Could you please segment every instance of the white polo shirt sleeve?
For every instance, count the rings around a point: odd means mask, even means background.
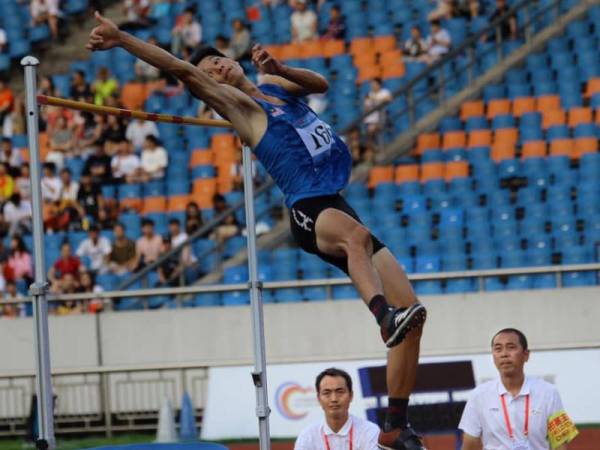
[[[554,385],[549,385],[549,394],[548,409],[547,411],[548,417],[564,409],[562,401],[557,389]]]
[[[483,427],[480,414],[479,401],[480,390],[478,386],[473,392],[467,402],[460,421],[458,428],[468,435],[475,437],[481,437],[483,429]]]
[[[379,427],[375,424],[371,422],[365,421],[365,426],[359,444],[359,449],[364,450],[378,450],[379,448],[377,444],[380,432]]]
[[[314,437],[318,432],[320,428],[320,424],[313,424],[306,428],[299,434],[297,438],[294,446],[294,450],[311,450],[320,449],[321,447],[318,442],[314,442]]]

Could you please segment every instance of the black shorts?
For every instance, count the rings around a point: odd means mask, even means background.
[[[318,248],[315,230],[316,221],[320,213],[324,210],[330,208],[342,211],[361,223],[360,219],[356,213],[340,194],[306,198],[295,202],[290,211],[290,222],[292,234],[297,244],[305,251],[309,253],[315,254],[325,261],[337,267],[348,274],[348,266],[346,257],[334,257],[321,252]],[[386,246],[371,234],[374,254]]]

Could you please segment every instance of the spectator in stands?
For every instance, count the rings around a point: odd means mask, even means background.
[[[451,46],[451,39],[450,35],[446,29],[442,28],[439,20],[433,20],[431,23],[431,33],[427,39],[427,47],[428,47],[426,60],[430,65],[448,53]]]
[[[364,112],[368,111],[376,107],[390,102],[392,98],[390,91],[387,89],[382,87],[382,79],[376,78],[371,81],[371,89],[364,99]],[[383,128],[385,124],[385,114],[383,110],[375,111],[365,117],[364,122],[367,128],[367,135],[370,140],[374,141],[376,137]]]
[[[96,82],[95,80],[91,87],[92,94],[94,95],[94,103],[98,105],[103,105],[107,99],[119,90],[119,82],[113,77],[112,77],[107,67],[102,67],[98,69]]]
[[[241,19],[233,19],[232,26],[233,32],[229,44],[230,49],[233,55],[233,59],[239,60],[250,59],[251,37],[249,30]]]
[[[421,60],[423,56],[427,55],[428,46],[426,42],[423,38],[419,26],[415,25],[411,27],[411,37],[405,41],[403,50],[403,54],[407,56],[407,58],[418,60]]]
[[[7,280],[5,290],[0,291],[3,292],[2,300],[6,302],[18,299],[18,298],[22,296],[18,293],[16,283],[11,280]],[[22,309],[16,304],[11,304],[5,303],[2,305],[1,316],[7,318],[13,318],[18,317],[24,313],[24,309]]]
[[[93,183],[92,176],[88,173],[83,173],[80,179],[80,186],[78,190],[76,207],[78,211],[79,216],[83,218],[87,216],[98,222],[104,219],[103,214],[104,210],[103,205],[103,199],[100,188],[98,183]]]
[[[0,263],[6,263],[10,254],[10,250],[6,248],[5,243],[4,245],[4,240],[0,239]],[[4,270],[0,270],[0,273],[4,274]],[[5,237],[7,235],[5,235],[1,237]]]
[[[58,39],[59,35],[59,18],[60,14],[59,7],[59,0],[32,0],[30,6],[30,11],[34,27],[44,23],[48,24],[53,39]]]
[[[64,241],[61,246],[59,258],[52,265],[48,272],[48,278],[51,284],[51,288],[53,292],[64,292],[62,280],[65,275],[71,275],[78,280],[80,272],[83,268],[80,260],[77,256],[72,254],[71,244],[67,241]]]
[[[459,14],[469,20],[479,17],[482,13],[482,6],[478,0],[464,0],[459,3]]]
[[[26,134],[24,104],[21,96],[15,96],[14,98],[12,111],[4,116],[4,122],[0,121],[0,125],[2,128],[2,135],[7,137]]]
[[[100,235],[98,225],[92,224],[89,229],[88,233],[88,237],[81,242],[76,252],[77,256],[81,258],[87,257],[91,263],[89,269],[93,272],[97,274],[105,273],[108,269],[107,259],[111,251],[111,245],[109,240],[105,237]]]
[[[23,238],[19,235],[14,235],[11,240],[11,250],[7,265],[11,273],[12,279],[15,281],[19,281],[23,280],[30,283],[33,279],[33,265],[31,255],[25,245]]]
[[[64,164],[64,158],[67,157],[74,156],[75,138],[72,127],[68,125],[67,120],[61,116],[57,118],[56,123],[49,132],[49,136],[50,150],[46,158],[46,162],[52,162],[60,169]]]
[[[440,20],[445,19],[449,19],[451,16],[453,8],[453,4],[452,0],[438,0],[437,4],[435,9],[429,13],[427,19],[430,21]]]
[[[1,239],[2,239],[9,235],[10,225],[5,219],[4,214],[2,209],[0,209],[0,251],[3,251],[4,248],[3,243]],[[1,257],[0,259],[0,263],[2,261]]]
[[[64,300],[59,302],[55,312],[58,315],[80,314],[84,311],[82,301],[72,300]],[[59,294],[75,294],[80,292],[80,288],[79,281],[71,274],[65,274],[61,282]]]
[[[218,34],[215,39],[215,48],[227,57],[233,59],[234,59],[234,53],[230,46],[230,42],[228,38],[221,34]]]
[[[183,272],[183,265],[178,254],[175,253],[170,255],[160,263],[157,269],[159,280],[158,286],[163,286],[167,285],[176,286],[179,284],[178,276]],[[173,249],[173,245],[169,236],[161,237],[161,253],[164,255],[168,253]]]
[[[30,201],[22,199],[20,192],[14,192],[8,201],[4,204],[3,211],[4,219],[9,226],[8,235],[13,236],[18,234],[29,233],[32,229],[32,210]]]
[[[155,67],[149,64],[141,59],[137,58],[134,67],[137,79],[142,82],[146,82],[155,81],[160,77],[160,71]],[[158,46],[159,45],[157,39],[153,36],[148,39],[148,43]]]
[[[6,48],[7,40],[6,33],[4,29],[0,27],[0,53],[1,53],[5,52]]]
[[[84,293],[98,293],[103,292],[102,287],[96,284],[94,275],[88,271],[84,271],[80,273],[79,288],[79,292]],[[86,300],[87,306],[85,310],[90,313],[98,313],[104,310],[104,300],[100,297]]]
[[[185,242],[188,238],[188,234],[181,229],[180,221],[176,218],[169,219],[169,235],[173,248],[174,248]],[[180,259],[184,267],[188,267],[192,265],[196,260],[191,248],[189,245],[186,245],[180,253],[181,257]]]
[[[0,162],[8,164],[11,170],[19,169],[22,163],[22,159],[21,154],[19,150],[13,147],[11,139],[7,137],[3,137],[1,141]]]
[[[138,256],[136,252],[136,244],[126,236],[124,225],[120,223],[116,223],[113,229],[114,233],[114,240],[112,244],[112,249],[108,258],[110,271],[118,275],[129,273],[134,271],[138,264]]]
[[[166,150],[161,145],[161,141],[153,135],[148,135],[145,140],[145,142],[141,156],[141,168],[143,172],[143,176],[144,182],[153,179],[159,179],[164,177],[165,171],[168,164],[168,155]]]
[[[125,138],[131,142],[136,150],[141,150],[145,143],[146,138],[151,135],[157,138],[160,136],[159,131],[155,123],[151,121],[146,121],[138,119],[134,119],[126,126]]]
[[[142,175],[140,158],[134,153],[133,148],[129,141],[124,140],[119,144],[119,148],[116,155],[111,160],[111,167],[113,176],[116,181],[119,182],[135,183],[141,180]]]
[[[106,153],[110,156],[114,155],[117,151],[122,141],[126,139],[126,131],[127,129],[122,120],[118,117],[110,114],[107,118],[106,126],[103,131],[102,140],[104,143]]]
[[[173,36],[171,48],[172,53],[177,55],[184,54],[186,57],[192,53],[193,49],[200,45],[202,38],[202,29],[200,24],[194,17],[194,8],[186,8],[180,21],[176,24],[172,31],[172,36]]]
[[[31,188],[30,171],[30,167],[28,163],[23,163],[20,167],[19,173],[18,177],[14,179],[16,191],[20,193],[22,199],[26,201],[30,201],[31,197]]]
[[[157,260],[161,254],[162,244],[162,237],[154,232],[154,221],[146,218],[142,220],[142,236],[136,241],[136,249],[140,262],[139,267],[145,266]]]
[[[317,33],[318,19],[316,13],[308,8],[306,0],[295,0],[295,10],[291,16],[291,26],[292,42],[302,42],[312,40],[317,38]]]
[[[492,41],[500,39],[504,41],[517,39],[517,20],[515,14],[511,14],[507,19],[501,22],[499,29],[495,29],[488,39]],[[508,13],[510,7],[505,0],[496,0],[496,7],[490,18],[490,22],[494,21]]]
[[[204,223],[201,211],[196,202],[191,202],[186,205],[185,214],[185,230],[188,235],[191,235],[201,228],[204,224]]]
[[[346,27],[345,22],[340,10],[339,6],[333,5],[330,10],[330,16],[326,31],[325,32],[322,37],[324,39],[345,39]]]
[[[212,238],[216,240],[219,245],[221,245],[228,239],[238,234],[240,230],[239,224],[234,214],[230,213],[215,229]],[[215,193],[213,197],[213,208],[216,215],[220,215],[230,208],[222,194]]]
[[[4,275],[6,260],[0,260],[0,292],[4,293],[6,289],[6,279]],[[2,316],[2,309],[0,306],[0,316]]]
[[[151,4],[150,0],[125,0],[123,9],[128,21],[120,25],[122,29],[131,31],[133,30],[146,28],[152,24],[149,15],[151,8]]]
[[[43,168],[43,175],[41,180],[42,196],[42,200],[52,202],[56,202],[60,200],[60,196],[62,185],[60,178],[56,174],[56,167],[54,163],[50,162],[48,163],[44,163]]]
[[[334,448],[339,449],[348,447],[348,435],[351,441],[349,445],[352,448],[352,442],[361,443],[356,446],[362,449],[374,449],[379,448],[377,444],[380,430],[377,425],[365,419],[349,414],[350,405],[353,399],[352,379],[348,373],[340,369],[334,368],[328,368],[320,373],[316,378],[315,384],[317,399],[324,413],[324,418],[302,430],[295,443],[294,450],[304,450],[322,448],[324,443],[325,448]],[[398,448],[408,448],[403,446]]]
[[[71,81],[69,96],[73,99],[81,100],[89,102],[92,97],[92,93],[90,85],[86,82],[85,77],[85,73],[81,70],[76,70],[73,75]]]
[[[10,174],[9,169],[10,169],[7,163],[2,162],[0,165],[0,204],[2,204],[10,198],[13,193],[15,189],[15,185],[13,177]]]
[[[104,145],[98,142],[95,146],[95,153],[89,156],[82,171],[82,174],[89,175],[94,183],[99,184],[107,184],[112,182],[112,178],[111,157],[106,154]]]
[[[3,124],[5,118],[9,115],[12,110],[14,101],[14,96],[13,92],[8,85],[5,80],[0,78],[0,124]]]
[[[96,151],[96,145],[103,145],[104,141],[103,137],[107,127],[106,116],[98,114],[91,114],[89,115],[84,115],[85,119],[85,122],[77,143],[80,149],[80,153],[85,156],[88,156]]]

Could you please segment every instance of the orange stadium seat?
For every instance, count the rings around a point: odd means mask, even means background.
[[[168,211],[173,212],[180,211],[184,211],[187,205],[193,198],[188,194],[184,194],[182,195],[177,195],[168,197]]]
[[[221,194],[225,194],[231,192],[233,189],[233,179],[230,177],[219,177],[217,180],[217,191]]]
[[[572,139],[566,138],[554,139],[550,144],[550,150],[549,152],[550,156],[567,156],[572,157],[574,152],[574,143]]]
[[[542,112],[553,110],[561,109],[560,101],[560,97],[557,95],[545,95],[537,97],[536,102],[536,107],[537,111]]]
[[[350,44],[350,54],[355,55],[374,51],[373,50],[373,42],[372,38],[366,37],[359,37],[353,39]]]
[[[354,55],[353,61],[355,66],[359,68],[375,66],[376,64],[377,57],[376,53],[371,51],[372,52],[365,52],[360,54]]]
[[[28,148],[24,147],[26,148],[23,148],[19,149],[21,157],[23,161],[29,163],[30,161],[30,154]]]
[[[569,127],[574,127],[581,124],[593,123],[593,116],[591,108],[587,107],[573,107],[568,112],[568,123]]]
[[[497,129],[494,134],[494,142],[502,142],[516,144],[518,140],[519,133],[517,128],[504,128],[502,129]]]
[[[546,146],[546,142],[542,140],[534,140],[530,141],[524,142],[522,147],[521,156],[523,159],[532,158],[545,157],[547,154]]]
[[[473,101],[468,101],[462,104],[461,109],[460,116],[461,120],[465,120],[470,117],[477,116],[482,116],[486,113],[484,112],[485,108],[483,101],[479,100]]]
[[[147,97],[147,86],[143,83],[133,82],[129,82],[124,85],[121,90],[121,101],[125,108],[133,110],[138,110],[142,109],[144,103]]]
[[[588,81],[586,88],[585,95],[590,98],[593,94],[600,92],[600,78],[593,78]]]
[[[445,165],[444,163],[433,162],[431,163],[426,163],[421,165],[421,171],[420,182],[426,182],[430,180],[439,179],[444,179]]]
[[[314,40],[310,41],[307,41],[300,44],[300,50],[302,58],[308,58],[319,57],[323,56],[323,43],[319,40]]]
[[[458,148],[464,148],[466,145],[466,135],[464,131],[451,131],[444,133],[443,138],[443,146],[442,144],[443,149]]]
[[[419,164],[411,164],[409,165],[400,165],[396,167],[395,172],[395,182],[399,184],[401,183],[417,181],[419,180]]]
[[[277,45],[273,45],[269,46],[264,46],[263,48],[274,57],[278,59],[281,59],[281,46]]]
[[[491,151],[491,157],[495,162],[499,162],[504,160],[513,159],[515,158],[516,151],[516,147],[514,143],[506,142],[497,142],[493,144]]]
[[[515,117],[519,117],[525,113],[532,112],[536,111],[535,97],[518,97],[513,100],[512,107],[512,112]]]
[[[583,154],[592,153],[598,152],[598,139],[594,137],[580,137],[574,139],[574,145],[572,157],[575,159],[579,159]]]
[[[297,59],[301,58],[301,48],[299,44],[291,43],[292,44],[287,44],[280,46],[280,57],[282,60]]]
[[[498,115],[511,114],[511,104],[510,100],[506,99],[493,99],[488,102],[487,107],[487,118],[492,119]]]
[[[358,82],[361,83],[365,81],[372,80],[376,78],[380,78],[382,74],[381,68],[376,65],[366,65],[368,66],[359,67],[359,71],[357,79]]]
[[[144,214],[165,212],[167,208],[167,201],[166,197],[162,196],[153,196],[144,198],[143,202],[142,213]]]
[[[417,146],[416,150],[417,154],[421,154],[424,150],[431,149],[439,149],[441,145],[441,139],[439,133],[435,132],[430,132],[428,133],[423,133],[418,136],[417,141]]]
[[[345,44],[344,40],[325,40],[323,46],[323,56],[329,58],[334,56],[341,55],[346,53]]]
[[[382,79],[386,79],[397,78],[403,77],[406,73],[406,69],[402,61],[399,61],[394,64],[382,64]]]
[[[219,150],[235,147],[235,136],[230,133],[222,133],[220,134],[216,134],[212,136],[211,145],[211,149],[216,152],[221,151]]]
[[[468,162],[464,161],[454,161],[446,163],[445,169],[445,180],[448,182],[454,179],[468,177],[469,175],[469,166]]]
[[[385,36],[377,36],[373,38],[373,46],[376,52],[381,54],[389,50],[395,49],[397,46],[396,38],[392,35],[387,35]]]
[[[476,130],[469,132],[468,137],[468,142],[467,147],[487,147],[491,145],[492,141],[492,131],[483,129],[484,130]]]
[[[542,128],[547,129],[553,126],[562,125],[566,124],[566,114],[564,110],[560,109],[552,109],[548,110],[542,110]]]
[[[134,210],[138,212],[141,212],[142,208],[142,199],[140,198],[128,197],[120,200],[119,201],[119,206],[122,211],[127,210]]]
[[[394,177],[394,166],[377,166],[370,169],[368,187],[372,188],[383,182],[392,182]]]
[[[392,49],[384,52],[380,54],[379,61],[382,66],[399,64],[404,65],[401,51],[397,49]]]
[[[192,152],[189,165],[190,167],[194,167],[202,165],[209,165],[213,163],[213,159],[214,155],[212,151],[199,149]]]

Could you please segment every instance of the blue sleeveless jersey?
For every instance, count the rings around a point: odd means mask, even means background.
[[[286,105],[275,105],[261,99],[254,99],[264,110],[268,118],[267,130],[259,143],[254,149],[254,153],[285,195],[286,206],[290,207],[297,201],[304,198],[336,194],[348,184],[352,164],[350,152],[346,146],[333,131],[329,125],[319,119],[317,115],[302,101],[279,86],[270,84],[258,87],[266,95],[276,97],[284,101]]]

